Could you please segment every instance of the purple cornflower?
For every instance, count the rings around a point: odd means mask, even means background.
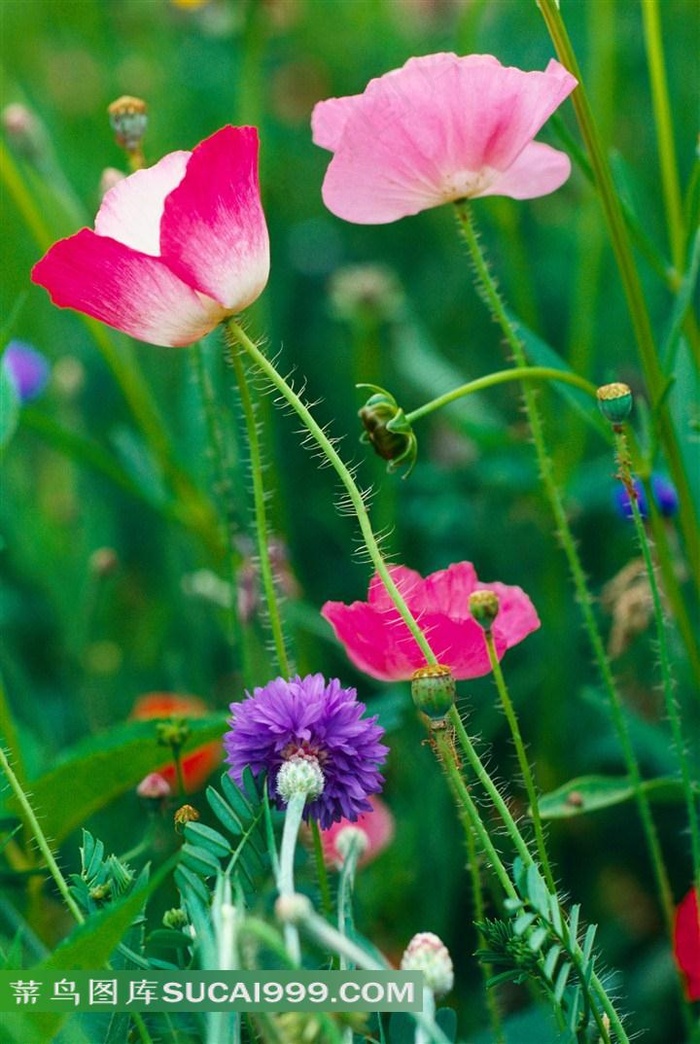
[[[278,806],[284,806],[275,782],[282,763],[294,758],[315,759],[324,777],[323,789],[319,796],[307,803],[303,817],[317,819],[324,830],[343,818],[354,822],[362,812],[372,810],[367,796],[380,791],[383,780],[379,770],[389,749],[379,742],[384,730],[376,724],[376,717],[362,718],[366,706],[357,701],[355,688],[342,688],[337,678],[327,682],[320,673],[287,680],[280,677],[257,689],[242,702],[231,705],[231,731],[225,734],[224,743],[231,774],[240,785],[244,768],[249,765],[255,775],[267,770],[271,785],[271,793]]]
[[[665,517],[672,517],[678,511],[678,495],[675,488],[671,482],[658,473],[653,473],[651,477],[651,487],[654,501],[660,514]],[[628,494],[624,486],[618,485],[614,493],[614,501],[617,512],[624,518],[632,518],[632,511]],[[635,478],[634,487],[637,494],[637,502],[641,518],[646,519],[649,515],[649,509],[644,488],[640,480]]]
[[[46,358],[38,351],[29,345],[19,340],[13,340],[7,346],[2,356],[2,366],[14,384],[18,396],[21,402],[28,402],[39,396],[47,384],[50,374],[50,366]]]

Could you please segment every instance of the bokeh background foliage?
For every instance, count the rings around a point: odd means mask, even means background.
[[[542,69],[554,52],[535,3],[443,0],[213,0],[205,4],[141,0],[10,0],[1,7],[2,101],[30,106],[44,128],[32,155],[5,138],[12,175],[1,193],[3,341],[18,337],[37,346],[53,363],[52,382],[38,403],[23,410],[2,462],[0,621],[4,637],[0,663],[19,748],[30,780],[55,770],[79,742],[93,773],[79,792],[44,785],[42,810],[68,868],[77,866],[76,808],[115,852],[139,843],[139,808],[132,788],[149,767],[149,725],[126,725],[135,698],[151,690],[197,693],[212,707],[198,737],[216,735],[228,704],[270,677],[262,613],[247,609],[254,583],[252,514],[236,391],[216,332],[204,344],[205,371],[227,448],[230,487],[216,483],[192,352],[136,346],[111,332],[101,353],[88,323],[52,307],[45,293],[28,282],[29,269],[50,242],[93,220],[103,168],[125,166],[104,114],[110,101],[127,92],[149,102],[148,160],[193,144],[227,122],[260,127],[262,192],[273,246],[269,288],[247,316],[246,327],[308,383],[308,394],[376,493],[374,515],[397,559],[424,572],[469,558],[484,579],[523,585],[539,610],[543,628],[505,658],[507,672],[540,783],[547,791],[582,773],[623,771],[537,474],[515,384],[471,398],[416,425],[421,453],[410,479],[389,475],[358,441],[359,380],[381,383],[409,410],[448,388],[506,365],[498,333],[475,295],[449,207],[380,228],[346,225],[325,211],[319,192],[328,155],[311,145],[309,115],[316,99],[361,91],[368,80],[418,54],[441,50],[493,53],[505,64]],[[362,598],[369,570],[354,554],[354,523],[336,512],[334,480],[300,447],[293,422],[263,402],[273,529],[285,549],[286,616],[300,670],[322,670],[352,682],[391,732],[386,797],[398,821],[395,844],[365,873],[359,893],[361,929],[392,955],[418,930],[434,930],[448,942],[458,970],[454,1004],[472,1040],[484,1021],[463,849],[449,795],[425,748],[405,688],[381,686],[353,673],[317,612],[324,600]],[[520,318],[595,384],[620,378],[639,390],[641,377],[626,307],[595,192],[577,165],[569,182],[555,195],[523,204],[495,198],[475,206],[503,290]],[[671,961],[635,816],[624,805],[553,824],[550,837],[563,882],[599,930],[605,959],[620,971],[621,996],[650,1043],[681,1040]],[[562,5],[604,140],[636,224],[640,270],[654,329],[662,341],[674,309],[640,6],[626,0],[566,0]],[[598,595],[635,554],[630,524],[615,512],[612,453],[561,396],[547,388],[540,397],[558,473],[593,591]],[[667,0],[661,11],[681,185],[689,184],[695,160],[698,7],[692,0]],[[673,771],[648,634],[630,633],[616,661],[642,766],[650,776]],[[150,389],[168,452],[193,484],[176,496],[171,473],[151,450],[104,352]],[[515,773],[489,679],[460,687],[471,731],[492,744],[505,780]],[[659,823],[676,898],[686,891],[691,876],[679,805],[668,804]],[[8,884],[1,904],[0,931],[11,937],[15,904],[36,930],[38,952],[67,928],[57,907],[53,924]],[[680,345],[674,410],[687,436],[697,385],[685,375],[685,344]],[[558,145],[576,131],[569,103],[539,137]],[[221,551],[216,514],[236,530],[233,563]],[[684,438],[695,496],[700,498],[696,443]],[[692,687],[682,661],[677,672],[681,696]],[[243,628],[233,620],[230,603],[246,608]],[[613,625],[604,600],[598,608],[606,633]],[[516,1010],[527,1001],[516,991],[503,999]],[[121,735],[119,772],[110,754]],[[163,833],[161,858],[175,846]]]

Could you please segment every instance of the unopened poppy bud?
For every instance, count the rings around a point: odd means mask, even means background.
[[[614,425],[622,424],[628,418],[632,408],[633,402],[632,392],[628,385],[620,382],[616,382],[597,388],[597,395],[600,411],[607,420]]]
[[[469,610],[472,617],[485,631],[490,631],[499,611],[499,600],[497,595],[492,590],[476,590],[470,594],[468,602]]]
[[[177,809],[174,815],[174,821],[177,832],[182,833],[182,828],[189,822],[196,822],[200,817],[199,813],[192,805],[186,804]]]
[[[157,773],[150,773],[141,781],[137,787],[137,794],[143,799],[160,801],[170,795],[171,789],[169,784],[164,777]]]
[[[417,439],[401,408],[391,394],[373,385],[361,385],[361,387],[374,388],[374,393],[359,411],[359,416],[365,430],[360,441],[369,442],[378,455],[389,462],[387,470],[393,471],[404,464],[408,465],[407,475],[413,469],[417,455]]]
[[[303,756],[295,756],[284,762],[278,772],[276,779],[276,791],[286,804],[295,796],[300,794],[305,796],[308,801],[312,801],[321,795],[324,788],[324,777],[318,761],[315,757]]]
[[[139,150],[147,128],[147,105],[143,100],[129,96],[123,96],[109,105],[108,110],[110,124],[114,132],[117,144],[128,152]]]
[[[413,702],[418,709],[432,720],[440,720],[444,718],[452,707],[454,703],[456,689],[455,680],[450,668],[439,664],[423,666],[415,671],[411,680],[411,691]]]
[[[402,957],[400,966],[403,971],[422,971],[425,976],[425,984],[435,995],[439,996],[447,993],[451,990],[454,983],[454,974],[452,961],[449,952],[438,936],[430,932],[422,932],[413,936]]]

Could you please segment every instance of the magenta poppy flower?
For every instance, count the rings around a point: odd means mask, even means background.
[[[673,940],[674,956],[679,967],[685,978],[687,998],[692,1001],[700,1000],[700,915],[697,890],[693,887],[685,896],[676,910]]]
[[[323,200],[330,211],[343,219],[360,224],[383,224],[453,200],[501,194],[520,200],[553,193],[568,179],[571,165],[567,155],[533,139],[548,118],[577,85],[576,79],[558,62],[551,60],[543,73],[502,66],[494,56],[442,53],[409,59],[403,67],[370,81],[363,94],[323,101],[315,106],[312,117],[313,141],[334,154],[323,183]]]
[[[541,625],[534,606],[521,588],[496,582],[487,584],[479,582],[474,565],[463,561],[423,578],[418,572],[402,566],[389,568],[392,578],[425,634],[439,662],[450,668],[455,679],[475,678],[489,673],[490,665],[482,628],[469,613],[469,595],[476,590],[491,590],[498,596],[500,608],[492,629],[499,660],[507,649],[515,645]],[[409,680],[415,671],[425,665],[425,657],[390,599],[380,578],[375,574],[370,583],[367,603],[358,601],[348,605],[338,602],[326,602],[320,612],[331,625],[352,663],[370,676],[384,681]]]
[[[223,319],[248,307],[264,289],[269,273],[269,240],[260,199],[257,168],[258,140],[256,128],[227,126],[196,146],[192,152],[179,151],[168,154],[152,167],[137,171],[114,186],[103,197],[93,230],[85,229],[53,245],[32,271],[32,280],[47,289],[56,305],[73,308],[144,341],[165,346],[185,346],[210,332]]]

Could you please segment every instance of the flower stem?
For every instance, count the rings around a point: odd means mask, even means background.
[[[450,730],[446,728],[433,730],[432,737],[436,754],[442,766],[453,794],[467,837],[475,835],[506,896],[510,898],[517,898],[517,893],[500,855],[494,845],[460,770],[458,757]],[[528,863],[533,862],[528,853],[523,859]]]
[[[66,881],[54,857],[50,847],[31,805],[18,779],[11,766],[4,748],[0,744],[0,766],[6,777],[33,835],[37,845],[45,860],[48,869],[69,910],[78,924],[83,924],[86,920],[71,894]]]
[[[621,205],[587,97],[574,51],[559,9],[558,0],[536,0],[560,61],[577,78],[579,85],[571,96],[582,136],[585,141],[624,289],[641,361],[652,412],[656,420],[673,482],[679,494],[679,517],[690,568],[696,582],[700,587],[700,543],[697,539],[697,527],[693,497],[667,403],[663,397],[667,389],[667,380],[657,356],[651,324],[644,294],[636,267]]]
[[[340,457],[332,443],[300,397],[234,320],[230,319],[227,324],[232,334],[254,363],[299,417],[307,430],[338,475],[346,491],[357,518],[366,547],[371,560],[397,610],[404,621],[429,664],[436,664],[437,660],[427,640],[405,602],[393,579],[379,548],[371,523],[363,495],[355,482],[351,472]]]
[[[639,508],[631,467],[631,462],[624,426],[614,426],[616,445],[616,460],[618,467],[618,476],[627,492],[637,539],[642,555],[650,587],[654,615],[665,708],[671,727],[671,731],[678,759],[688,815],[695,885],[700,889],[700,823],[698,817],[698,802],[696,790],[683,737],[679,711],[674,694],[674,687],[663,606],[649,541]]]
[[[542,823],[539,812],[537,791],[515,712],[498,658],[492,631],[490,629],[483,632],[492,671],[503,709],[507,719],[528,796],[539,857],[547,886],[552,893],[557,892],[547,851]]]
[[[354,922],[352,904],[352,899],[358,860],[361,852],[359,840],[355,839],[346,852],[341,871],[338,889],[338,929],[344,935],[352,934],[354,930]],[[352,967],[341,954],[340,963],[341,970],[348,970]]]
[[[541,420],[533,392],[526,384],[523,393],[544,488],[554,516],[557,534],[567,559],[575,591],[595,658],[609,702],[612,720],[617,733],[626,767],[634,792],[667,926],[670,933],[673,915],[672,893],[656,828],[647,796],[643,789],[639,765],[630,736],[624,708],[613,675],[612,670],[595,617],[592,600],[561,497],[554,477],[551,459],[547,452]],[[481,248],[469,207],[465,200],[456,204],[458,219],[471,254],[477,281],[477,288],[489,310],[499,324],[511,349],[518,370],[525,371],[528,367],[524,348],[508,315]]]
[[[306,793],[295,793],[287,803],[280,852],[280,859],[277,883],[278,892],[281,897],[289,897],[295,894],[294,881],[294,859],[298,835],[306,800]],[[298,931],[295,925],[288,923],[284,925],[285,942],[290,958],[297,967],[301,961],[301,954]]]
[[[499,371],[471,381],[436,398],[407,414],[405,418],[409,424],[420,418],[470,394],[504,383],[515,381],[544,380],[558,380],[576,386],[595,398],[596,390],[595,385],[576,374],[554,368],[533,366],[523,370],[513,370]]]
[[[279,670],[285,678],[289,678],[291,670],[285,642],[269,551],[265,488],[263,482],[263,466],[261,446],[253,401],[246,372],[240,355],[235,346],[243,332],[232,319],[226,326],[229,354],[236,377],[246,429],[250,458],[258,556],[261,576],[266,601],[268,618]]]

